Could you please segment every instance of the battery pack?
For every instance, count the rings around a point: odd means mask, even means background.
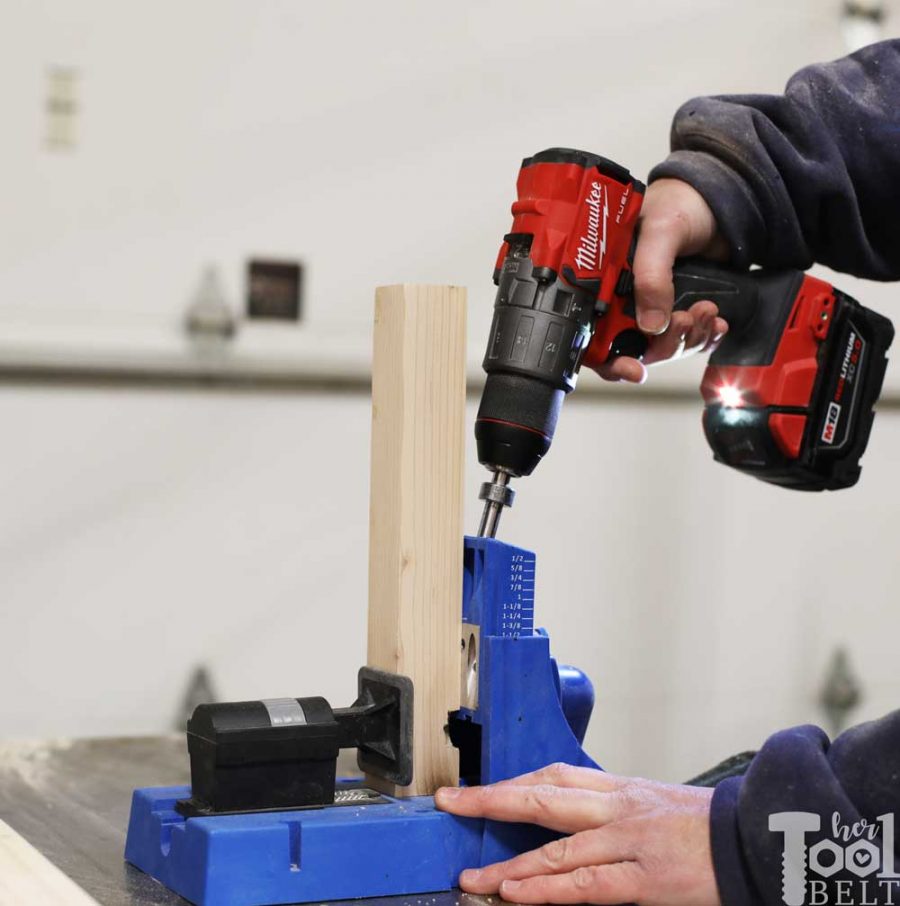
[[[847,295],[829,286],[829,293],[809,299],[804,309],[802,292],[795,306],[784,306],[791,318],[775,336],[789,337],[793,322],[806,338],[807,317],[831,320],[827,331],[817,337],[813,332],[814,377],[803,401],[796,398],[805,359],[786,358],[781,366],[777,349],[769,351],[769,361],[729,361],[727,348],[712,357],[703,388],[707,402],[702,425],[716,460],[767,482],[799,490],[835,490],[854,486],[861,473],[860,460],[866,450],[887,365],[887,352],[894,338],[894,328],[887,318],[866,308]],[[755,391],[743,397],[740,372],[759,372],[755,386],[769,386],[768,394]],[[805,282],[828,286],[808,277]]]

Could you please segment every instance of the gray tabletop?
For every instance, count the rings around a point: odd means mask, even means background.
[[[132,790],[137,786],[174,785],[190,782],[184,736],[100,739],[34,743],[0,743],[0,817],[104,906],[184,905],[186,901],[123,861],[123,853]],[[367,906],[423,906],[483,906],[497,899],[468,896],[457,890],[438,894],[367,900]]]

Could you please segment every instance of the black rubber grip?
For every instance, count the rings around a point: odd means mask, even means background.
[[[674,264],[673,275],[675,310],[686,310],[699,301],[710,300],[718,306],[720,315],[727,320],[732,329],[741,330],[754,318],[759,304],[759,280],[755,271],[732,271],[701,259],[680,259]],[[625,314],[635,318],[635,304],[633,296],[624,308]]]
[[[760,303],[759,282],[752,271],[734,272],[699,259],[683,259],[676,262],[673,272],[673,279],[675,295],[675,310],[686,310],[699,301],[710,300],[718,306],[720,316],[729,322],[729,328],[739,333],[752,321],[756,314]]]
[[[763,365],[771,363],[805,275],[799,270],[770,271],[766,270],[733,271],[701,259],[692,258],[677,260],[673,272],[676,310],[687,310],[697,301],[710,300],[718,306],[720,316],[728,322],[729,331],[716,352],[709,358],[712,365]],[[632,301],[624,310],[633,316],[635,306]]]
[[[804,272],[797,270],[757,270],[733,272],[697,259],[676,263],[675,277],[676,301],[679,306],[686,307],[702,298],[707,298],[718,304],[720,316],[729,323],[729,332],[709,360],[711,365],[758,366],[771,364],[785,330],[805,277]]]

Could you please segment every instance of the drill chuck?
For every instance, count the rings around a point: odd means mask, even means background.
[[[565,394],[563,390],[555,388],[532,376],[499,372],[492,372],[487,377],[475,425],[475,432],[479,462],[491,469],[500,469],[516,477],[530,475],[550,447]]]
[[[530,475],[550,447],[565,392],[530,376],[495,372],[488,375],[475,425],[475,432],[479,461],[493,472],[493,480],[483,484],[479,497],[486,502],[478,533],[479,537],[495,537],[500,516],[504,507],[512,506],[515,493],[508,485],[510,478]]]

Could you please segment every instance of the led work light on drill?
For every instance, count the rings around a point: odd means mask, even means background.
[[[530,474],[550,448],[564,397],[574,389],[581,366],[596,367],[620,355],[642,358],[648,340],[636,327],[631,269],[644,187],[625,168],[595,154],[554,147],[524,160],[519,173],[511,232],[504,237],[493,276],[498,289],[483,367],[488,374],[475,426],[479,461],[494,473],[479,493],[485,504],[478,535],[494,537],[503,508],[513,503],[511,479]],[[890,322],[825,282],[798,271],[733,271],[696,259],[677,261],[674,274],[675,308],[683,311],[701,299],[715,302],[730,331],[711,358],[702,382],[704,432],[717,460],[766,481],[806,491],[850,487],[857,481],[886,367],[886,354],[895,333]]]

